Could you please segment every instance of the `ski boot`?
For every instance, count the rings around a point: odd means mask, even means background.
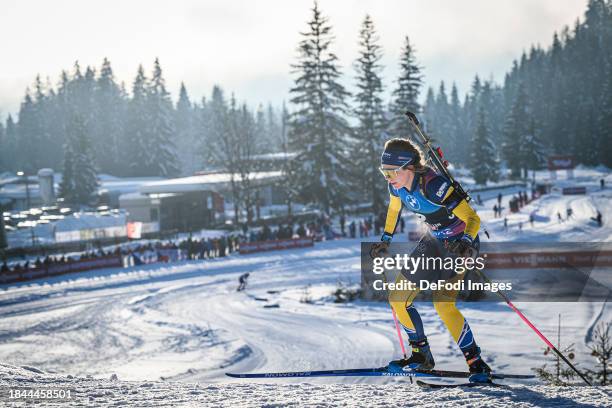
[[[412,353],[410,357],[406,359],[395,360],[389,363],[388,367],[389,371],[395,372],[402,371],[425,371],[432,370],[435,365],[434,359],[429,347],[427,340],[425,340],[418,342],[410,342],[412,349]]]
[[[464,353],[467,362],[469,366],[469,370],[470,374],[469,379],[470,382],[479,383],[488,383],[492,382],[491,373],[491,369],[484,361],[481,356],[480,352],[480,348],[475,345]]]

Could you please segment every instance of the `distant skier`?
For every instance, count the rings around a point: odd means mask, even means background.
[[[567,219],[568,221],[571,217],[572,219],[573,211],[571,207],[570,207],[568,207],[566,211]]]
[[[564,222],[563,221],[563,219],[560,212],[557,213],[558,221],[560,223]]]
[[[372,256],[377,257],[387,250],[400,217],[401,209],[405,208],[424,217],[430,231],[420,241],[410,257],[464,257],[479,252],[480,219],[464,197],[453,187],[448,179],[423,164],[421,152],[408,140],[395,138],[386,142],[381,159],[381,171],[388,183],[390,198],[384,230],[380,243],[373,245]],[[489,381],[491,369],[481,358],[481,351],[475,341],[471,328],[455,304],[457,291],[433,291],[433,300],[435,309],[461,350],[469,366],[472,381]],[[404,367],[427,370],[433,368],[435,364],[420,316],[412,302],[420,290],[392,290],[389,294],[389,301],[408,335],[413,354],[409,358],[391,362]],[[453,271],[432,269],[398,273],[396,282],[444,279],[448,282],[456,282],[464,278],[466,274],[457,274]]]
[[[598,210],[597,209],[597,213],[596,217],[591,217],[591,220],[595,221],[597,223],[598,227],[602,227],[603,223],[602,219],[602,215],[600,211]]]
[[[241,291],[246,289],[247,283],[248,278],[250,274],[249,273],[245,273],[239,276],[239,285],[237,289],[237,291]]]
[[[508,221],[507,217],[504,217],[504,231],[507,232],[508,230]]]

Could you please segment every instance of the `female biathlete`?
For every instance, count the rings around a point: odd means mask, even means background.
[[[449,180],[425,165],[420,151],[408,140],[396,138],[386,142],[381,159],[381,171],[388,182],[390,200],[383,234],[380,243],[374,244],[372,250],[373,256],[380,256],[390,244],[403,207],[423,216],[430,232],[419,242],[410,257],[454,257],[478,254],[480,218],[460,193],[454,189]],[[433,302],[437,312],[465,356],[471,374],[470,381],[484,382],[490,380],[490,367],[482,360],[480,348],[476,344],[471,328],[455,304],[457,291],[433,291]],[[414,298],[418,295],[418,290],[394,290],[389,293],[389,301],[408,335],[413,354],[409,358],[393,362],[412,369],[431,370],[435,364],[420,316],[413,304]],[[399,273],[396,282],[405,280],[415,282],[418,289],[418,280],[425,279],[432,281],[443,279],[447,282],[455,282],[464,278],[464,274],[458,274],[451,270],[422,270]]]

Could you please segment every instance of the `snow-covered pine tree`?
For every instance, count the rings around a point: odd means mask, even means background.
[[[194,155],[195,167],[199,170],[207,170],[211,167],[209,159],[207,157],[208,145],[212,143],[211,130],[211,105],[204,95],[199,105],[194,103],[194,144],[192,147]]]
[[[17,167],[18,149],[17,151],[18,140],[17,129],[15,123],[11,114],[9,114],[6,121],[5,132],[5,137],[3,146],[5,161],[8,170],[17,171]]]
[[[82,205],[87,205],[92,201],[92,197],[98,186],[96,169],[91,144],[84,121],[78,114],[75,114],[67,127],[67,138],[65,147],[63,177],[60,189],[61,195],[67,203]]]
[[[19,110],[17,131],[18,135],[17,158],[18,170],[31,174],[35,173],[39,169],[42,162],[43,147],[41,139],[40,122],[38,116],[38,111],[28,89],[27,88],[26,94]]]
[[[8,170],[8,162],[7,164],[8,159],[6,156],[8,150],[7,148],[8,146],[4,124],[0,121],[0,173],[4,172],[4,171]]]
[[[281,125],[279,122],[278,113],[273,106],[269,103],[267,107],[266,116],[266,126],[267,140],[269,141],[269,145],[266,150],[270,152],[280,152],[281,150],[282,137],[280,133],[281,133]]]
[[[478,75],[476,75],[473,80],[469,92],[466,96],[466,100],[463,107],[463,116],[465,123],[465,127],[468,140],[471,140],[476,131],[478,116],[478,112],[480,104],[482,86],[481,81]],[[464,148],[464,154],[469,155],[469,150],[466,145]]]
[[[484,107],[481,106],[479,110],[477,126],[475,134],[471,144],[470,169],[476,183],[485,185],[487,180],[498,181],[498,164],[496,158],[496,151],[490,139],[490,135],[488,123],[485,112]]]
[[[609,143],[612,139],[612,58],[611,58],[608,77],[604,85],[605,92],[603,94],[600,104],[601,108],[597,121],[599,137],[599,151],[600,155],[599,162],[612,169],[612,143]],[[611,7],[610,13],[612,16],[612,5]],[[7,126],[7,133],[8,131],[8,124]]]
[[[196,144],[196,109],[190,100],[185,85],[181,82],[179,94],[179,98],[176,105],[175,118],[176,139],[178,160],[180,161],[183,175],[192,175],[197,171],[202,169],[201,162],[197,150],[193,148]]]
[[[528,178],[528,170],[533,170],[533,171],[541,169],[546,157],[546,150],[547,150],[541,141],[540,132],[533,117],[528,119],[528,124],[527,131],[523,137],[520,145],[521,151],[521,160],[524,178]]]
[[[423,83],[421,69],[417,62],[415,55],[415,49],[410,43],[409,37],[406,36],[400,59],[400,73],[397,81],[397,85],[392,94],[391,112],[392,116],[390,125],[392,135],[396,137],[406,138],[412,133],[412,128],[405,115],[405,111],[411,111],[418,115],[421,111],[421,107],[418,100]]]
[[[267,119],[266,114],[264,108],[262,104],[258,104],[257,109],[255,113],[254,126],[255,136],[257,143],[261,146],[267,146],[266,152],[270,152],[272,142],[270,133],[268,132]],[[241,109],[248,109],[244,104]]]
[[[591,351],[591,355],[596,359],[597,364],[594,370],[589,370],[589,374],[593,377],[603,386],[610,384],[612,373],[612,321],[602,322],[597,325],[593,333],[591,342],[588,346]]]
[[[460,162],[465,165],[465,159],[468,157],[467,152],[469,152],[470,138],[466,138],[465,122],[460,101],[459,100],[458,91],[455,83],[453,81],[451,92],[449,110],[449,143],[445,149],[445,153],[451,162],[459,163]]]
[[[377,169],[380,165],[380,153],[385,141],[388,137],[387,133],[388,123],[386,119],[382,100],[383,88],[380,73],[382,69],[380,62],[383,53],[378,43],[379,39],[370,16],[366,15],[359,34],[359,55],[354,64],[356,72],[356,84],[357,92],[354,96],[355,103],[354,114],[357,124],[351,135],[350,163],[352,178],[353,191],[358,193],[361,198],[371,202],[373,213],[377,216],[382,211],[385,200],[386,187]]]
[[[502,156],[507,163],[507,167],[511,170],[511,176],[517,178],[521,176],[521,169],[524,168],[523,163],[522,146],[525,136],[529,131],[526,124],[530,121],[531,114],[529,106],[527,94],[522,83],[518,87],[515,99],[506,117],[503,130],[504,140],[502,144]]]
[[[71,140],[67,140],[64,144],[64,152],[62,174],[62,179],[59,186],[59,196],[63,198],[66,203],[72,203],[75,189],[74,178],[74,164],[75,158],[74,147]]]
[[[437,119],[436,114],[435,94],[433,88],[428,87],[425,103],[423,107],[424,121],[424,125],[425,129],[429,136],[434,137]]]
[[[148,149],[145,164],[151,175],[166,177],[176,176],[180,171],[178,161],[176,155],[176,146],[173,140],[175,136],[174,117],[174,111],[172,102],[169,94],[166,89],[161,67],[157,57],[154,62],[153,74],[148,88],[147,97],[147,105],[149,117],[149,122],[147,138]]]
[[[338,58],[331,50],[333,38],[330,25],[327,18],[322,15],[315,1],[312,11],[312,17],[308,24],[308,31],[301,33],[302,39],[298,46],[298,62],[292,65],[297,76],[293,87],[290,91],[292,96],[290,100],[294,107],[291,117],[289,138],[291,150],[297,152],[297,156],[294,160],[296,178],[292,179],[299,191],[299,197],[302,202],[315,204],[326,212],[333,208],[339,208],[347,201],[347,190],[344,184],[347,136],[350,130],[345,117],[348,108],[345,101],[349,94],[339,81],[341,74],[337,62]]]
[[[129,169],[129,174],[133,176],[145,176],[150,175],[149,170],[146,166],[148,153],[148,143],[147,136],[148,132],[149,114],[147,110],[147,80],[142,65],[140,65],[132,85],[132,96],[128,104],[128,113],[126,121],[126,162]]]
[[[435,102],[436,120],[434,132],[436,143],[447,149],[454,145],[452,138],[453,136],[451,126],[450,108],[446,91],[446,84],[441,80]],[[456,163],[460,165],[464,163]]]
[[[95,110],[92,125],[92,139],[96,161],[101,172],[117,175],[121,175],[119,165],[123,157],[122,152],[122,140],[124,132],[125,110],[126,101],[121,96],[121,91],[115,80],[112,68],[109,60],[104,58],[100,71],[100,75],[95,84],[94,99],[93,106]]]
[[[36,140],[40,145],[38,148],[41,154],[37,163],[37,168],[52,167],[62,157],[61,145],[57,143],[53,143],[53,135],[52,130],[57,130],[55,117],[54,104],[54,92],[48,80],[46,84],[44,84],[39,74],[35,78],[33,97],[36,127],[39,134],[36,136]]]

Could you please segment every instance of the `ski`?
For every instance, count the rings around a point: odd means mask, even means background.
[[[448,384],[432,383],[420,380],[416,380],[416,384],[424,388],[436,389],[449,388],[462,388],[466,387],[470,388],[475,387],[504,387],[504,385],[491,382],[471,382],[456,384]]]
[[[460,371],[436,370],[404,370],[386,367],[372,368],[350,369],[285,372],[251,373],[226,373],[227,376],[235,378],[280,378],[303,377],[324,377],[345,376],[382,377],[411,377],[434,378],[469,378],[472,373]],[[491,378],[498,379],[527,379],[534,378],[534,375],[527,375],[505,374],[492,374]]]

